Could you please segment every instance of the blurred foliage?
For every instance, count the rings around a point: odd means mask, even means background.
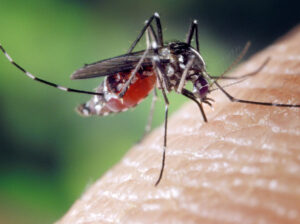
[[[287,2],[275,1],[201,1],[197,0],[175,1],[168,0],[140,1],[133,0],[121,1],[46,0],[42,1],[35,0],[21,1],[0,0],[0,41],[13,58],[30,72],[50,81],[76,88],[90,90],[94,88],[100,83],[101,79],[74,81],[69,80],[69,74],[86,63],[119,55],[125,53],[143,25],[144,20],[148,18],[153,12],[158,11],[161,15],[166,40],[184,40],[189,24],[195,17],[200,22],[200,44],[202,53],[207,62],[210,74],[220,74],[238,53],[232,50],[240,49],[247,40],[254,40],[254,46],[263,47],[296,24],[299,20],[298,7]],[[87,100],[88,96],[65,93],[32,81],[26,77],[6,60],[4,56],[0,54],[0,154],[0,223],[51,223],[60,218],[81,194],[85,188],[121,159],[126,152],[142,135],[148,114],[151,99],[148,99],[133,111],[107,117],[82,118],[75,113],[73,108],[78,104]],[[158,103],[154,119],[154,128],[163,122],[163,100]],[[181,96],[170,94],[171,112],[175,110],[186,100]],[[143,48],[145,44],[140,44],[139,49]]]

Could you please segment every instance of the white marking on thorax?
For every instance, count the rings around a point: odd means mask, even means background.
[[[162,48],[161,55],[165,57],[169,57],[170,53],[170,50],[168,48],[164,48],[163,50]]]
[[[183,63],[184,61],[184,59],[183,55],[179,55],[178,60],[179,62]]]

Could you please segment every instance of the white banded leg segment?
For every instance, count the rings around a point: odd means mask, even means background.
[[[26,71],[25,73],[29,78],[34,79],[35,79],[35,76],[34,76],[30,73]]]
[[[258,105],[269,106],[286,107],[300,107],[300,104],[284,104],[278,103],[266,102],[254,101],[239,99],[234,97],[227,92],[219,83],[215,81],[216,86],[217,86],[230,101],[240,103],[244,103]]]
[[[194,61],[195,57],[194,54],[189,61],[182,75],[180,82],[176,91],[178,92],[176,93],[181,93],[183,88],[184,88],[185,84],[186,77],[188,73],[188,72],[192,65]]]
[[[103,94],[104,93],[100,93],[87,91],[75,89],[70,88],[59,85],[56,84],[39,78],[27,71],[13,60],[9,54],[6,51],[0,43],[0,49],[8,60],[9,60],[11,64],[12,64],[21,71],[28,77],[31,79],[39,82],[56,88],[63,91],[80,93],[83,94],[94,95],[98,95],[102,96]]]
[[[68,88],[61,86],[58,85],[57,88],[63,91],[68,91]]]
[[[4,53],[7,58],[10,62],[13,62],[12,58],[6,53],[8,52],[6,52]],[[3,48],[2,47],[2,49],[3,49]]]

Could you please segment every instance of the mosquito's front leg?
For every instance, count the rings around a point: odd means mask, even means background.
[[[268,106],[288,107],[300,107],[300,104],[281,104],[269,102],[252,101],[240,99],[236,98],[231,95],[220,85],[215,81],[216,86],[223,92],[230,101],[234,102],[243,103],[252,104]]]
[[[249,73],[239,76],[234,77],[230,76],[224,76],[226,73],[227,72],[223,73],[223,75],[216,77],[210,76],[210,78],[218,80],[220,79],[224,79],[237,80],[244,79],[255,75],[259,73],[266,65],[270,60],[272,58],[268,57],[257,69]],[[227,68],[226,72],[227,70],[228,70]]]
[[[198,24],[197,20],[194,20],[191,24],[189,30],[186,40],[186,43],[190,45],[191,45],[191,43],[193,36],[193,35],[195,31],[195,36],[196,48],[199,53],[200,48],[199,50],[199,44],[198,29]]]
[[[201,103],[201,102],[198,101],[196,97],[193,93],[186,89],[182,89],[182,93],[181,91],[182,95],[183,95],[188,98],[194,101],[197,105],[200,110],[201,113],[203,118],[204,122],[208,122],[205,112]]]

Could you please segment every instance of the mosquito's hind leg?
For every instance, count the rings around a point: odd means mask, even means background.
[[[154,20],[156,21],[157,33],[157,43],[159,47],[162,47],[163,45],[163,38],[162,29],[161,25],[160,18],[159,14],[156,12],[147,20],[146,19],[146,23],[142,29],[140,33],[136,39],[132,44],[129,49],[127,53],[131,53],[138,43],[143,36],[149,26],[151,26],[152,21]]]
[[[22,72],[29,78],[33,80],[49,86],[51,86],[58,89],[62,91],[69,92],[73,92],[82,94],[95,95],[102,96],[103,94],[104,93],[100,93],[82,90],[75,89],[63,86],[57,84],[40,78],[32,74],[26,70],[21,66],[15,62],[12,58],[6,51],[2,45],[0,43],[0,49],[11,64],[15,66],[16,68]]]
[[[128,80],[125,84],[121,92],[120,92],[118,97],[121,98],[123,97],[130,85],[133,79],[140,68],[148,53],[151,48],[157,49],[157,35],[156,35],[152,26],[151,23],[149,25],[149,21],[146,21],[146,31],[143,32],[146,32],[146,45],[147,47],[145,51],[139,61],[137,65],[131,73],[131,74]]]

